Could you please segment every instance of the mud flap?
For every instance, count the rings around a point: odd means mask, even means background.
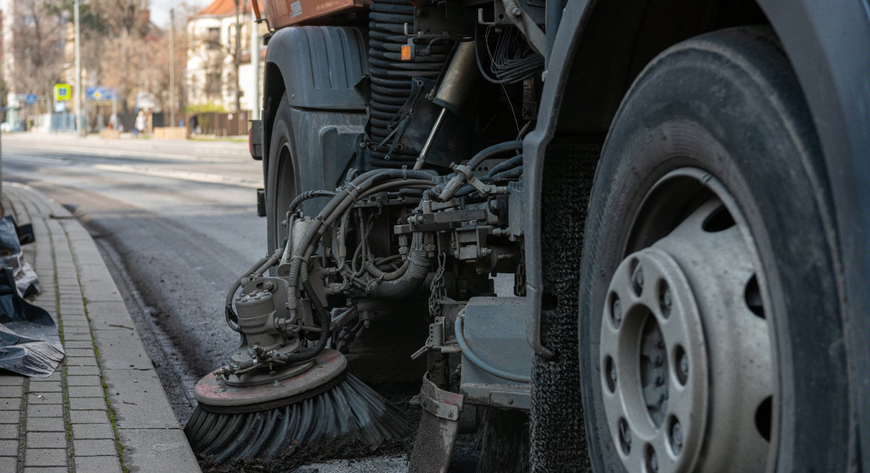
[[[409,473],[443,473],[447,471],[459,428],[459,418],[463,407],[464,395],[442,390],[429,380],[428,373],[424,375],[420,398],[420,402],[423,409],[417,437],[410,459]]]

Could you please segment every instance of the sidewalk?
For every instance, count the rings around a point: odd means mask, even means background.
[[[25,256],[37,271],[43,290],[34,303],[49,312],[58,324],[67,356],[58,371],[46,379],[31,379],[9,374],[0,374],[0,472],[75,472],[82,473],[123,472],[199,472],[200,468],[175,417],[156,373],[147,355],[121,297],[90,235],[67,210],[32,188],[14,183],[3,182],[3,202],[6,212],[15,214],[19,224],[32,222],[37,243],[24,246]]]

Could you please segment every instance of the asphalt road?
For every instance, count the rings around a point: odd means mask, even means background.
[[[122,292],[181,424],[185,423],[193,410],[192,389],[198,378],[226,362],[226,356],[238,346],[238,337],[223,322],[223,303],[229,284],[265,253],[265,219],[256,217],[256,188],[262,186],[261,164],[250,159],[246,143],[137,140],[104,141],[94,138],[84,139],[60,135],[15,134],[2,136],[2,179],[26,183],[37,188],[71,210],[83,222],[95,238]],[[307,467],[308,471],[402,471],[406,468],[404,458],[375,458],[362,463],[335,462]]]

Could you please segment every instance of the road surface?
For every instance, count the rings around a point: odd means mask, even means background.
[[[265,253],[265,219],[256,217],[256,187],[262,187],[261,163],[251,160],[246,143],[139,140],[104,141],[96,138],[26,134],[2,135],[2,179],[31,184],[74,212],[94,236],[123,294],[147,349],[154,362],[178,418],[184,425],[194,408],[192,389],[199,377],[223,364],[238,344],[238,337],[223,322],[223,304],[229,284]],[[333,462],[308,467],[307,471],[405,471],[404,458],[374,458],[361,463]]]

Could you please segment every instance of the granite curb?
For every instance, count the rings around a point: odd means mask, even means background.
[[[26,378],[6,373],[0,374],[0,472],[56,471],[77,472],[201,472],[196,459],[173,412],[156,372],[147,354],[121,296],[91,236],[69,211],[31,187],[15,183],[3,182],[3,202],[6,212],[15,214],[19,223],[32,223],[37,243],[25,246],[25,256],[34,266],[44,290],[34,303],[47,310],[57,322],[67,356],[56,373],[47,379]]]

